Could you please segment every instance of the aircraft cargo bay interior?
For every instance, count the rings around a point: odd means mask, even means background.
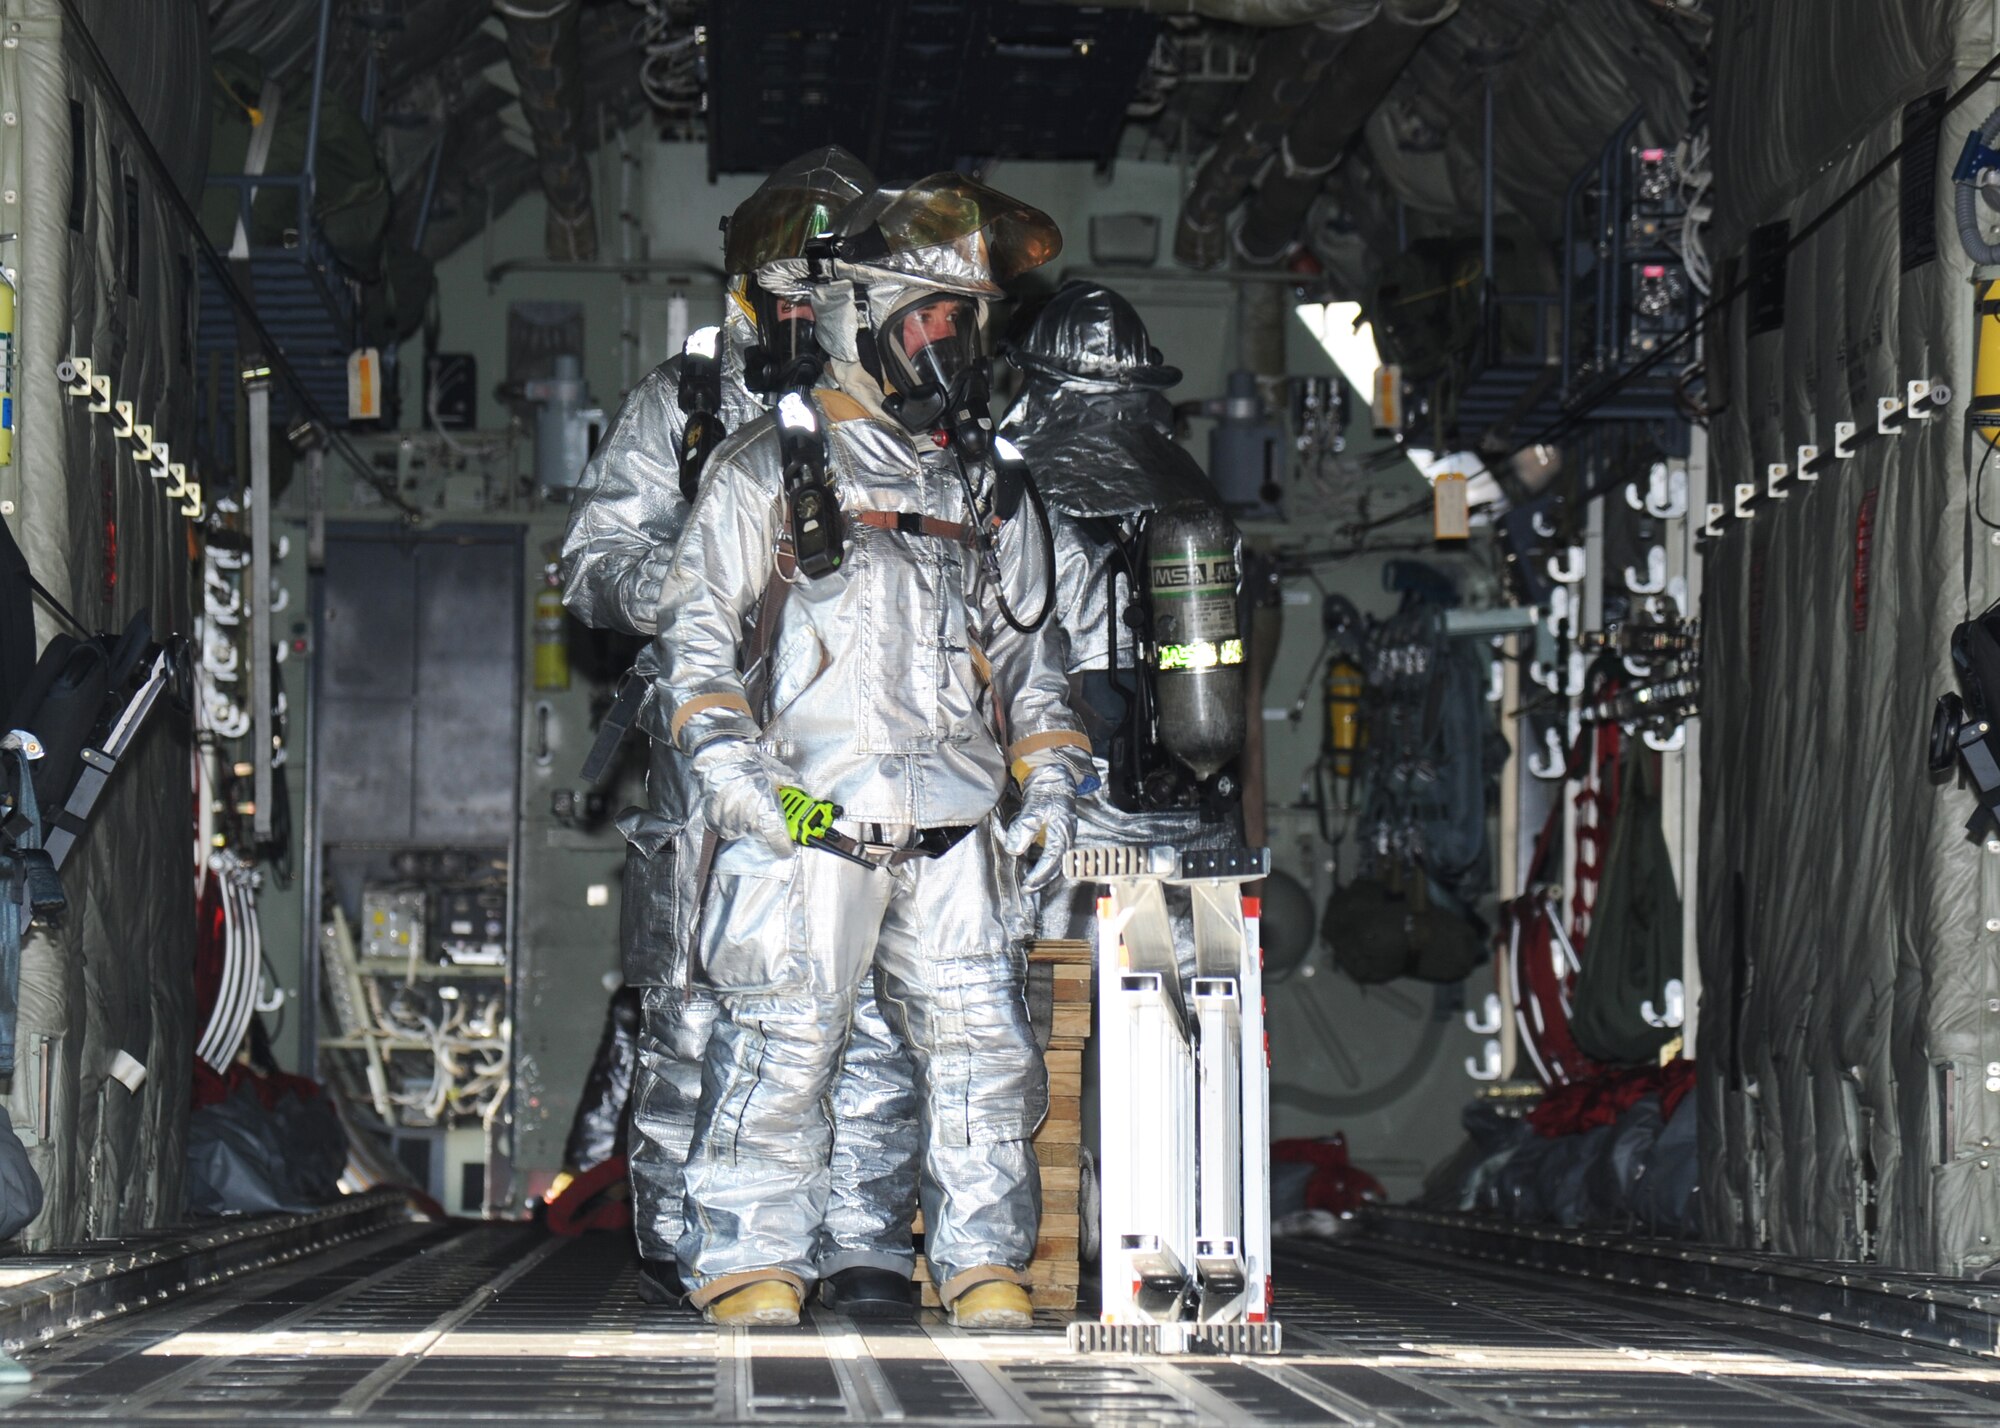
[[[2000,1400],[2000,6],[1957,0],[0,0],[0,1428],[8,1423],[1989,1424]]]

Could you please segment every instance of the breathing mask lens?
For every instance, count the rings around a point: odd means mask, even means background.
[[[934,295],[906,304],[893,313],[883,327],[880,343],[890,384],[907,399],[920,400],[949,391],[956,380],[983,360],[983,337],[979,302],[970,298]]]
[[[770,293],[753,279],[747,289],[757,321],[758,343],[745,357],[745,383],[754,391],[769,393],[813,378],[799,369],[801,359],[820,357],[815,340],[814,309],[809,299],[794,299]]]

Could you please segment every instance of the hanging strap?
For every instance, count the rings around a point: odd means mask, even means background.
[[[971,527],[962,523],[950,522],[913,512],[869,510],[850,512],[851,519],[873,528],[941,539],[972,547],[976,542],[976,537]]]

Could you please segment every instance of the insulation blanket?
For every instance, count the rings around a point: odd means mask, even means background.
[[[169,446],[192,450],[196,258],[122,114],[89,69],[59,0],[3,0],[10,44],[0,51],[0,84],[21,120],[0,130],[0,230],[19,235],[0,255],[19,275],[15,392],[18,419],[13,464],[0,468],[0,506],[36,575],[92,627],[116,630],[145,608],[157,632],[190,632],[192,583],[189,525],[106,420],[68,396],[54,374],[59,359],[85,355]],[[189,711],[164,699],[114,777],[62,875],[71,907],[61,927],[32,932],[23,955],[18,1067],[4,1102],[48,1195],[24,1242],[29,1250],[121,1235],[181,1217],[192,1038],[193,871]],[[161,85],[158,76],[206,73],[206,21],[194,0],[80,0],[79,12],[130,65],[133,99],[180,186],[205,168],[201,84]],[[148,1071],[135,1091],[108,1073],[121,1050]],[[38,609],[38,634],[44,642],[57,629],[52,612]]]
[[[1934,696],[1953,685],[1947,646],[1952,625],[2000,595],[2000,554],[1969,510],[1961,425],[1970,384],[1971,291],[1952,225],[1949,168],[1967,129],[1985,116],[1989,98],[1964,105],[1945,121],[1928,205],[1929,153],[1867,185],[1709,334],[1711,492],[1725,493],[1809,445],[1831,447],[1837,420],[1874,425],[1875,404],[1917,377],[1951,385],[1951,409],[1861,450],[1708,548],[1704,570],[1699,932],[1702,967],[1700,1086],[1704,1232],[1713,1239],[1795,1255],[1965,1275],[1993,1265],[2000,1236],[2000,1182],[1981,1158],[2000,1137],[2000,986],[2000,940],[1985,927],[2000,914],[2000,859],[1966,837],[1970,797],[1925,776],[1928,717]],[[1904,138],[1907,106],[1928,91],[1959,83],[2000,44],[1991,5],[1731,2],[1718,13],[1715,85],[1716,190],[1728,207],[1716,251],[1742,258],[1750,230],[1780,221],[1799,233]],[[1924,218],[1935,224],[1935,257],[1924,245]]]
[[[1641,114],[1640,133],[1651,142],[1671,144],[1686,128],[1693,81],[1691,57],[1641,4],[1603,4],[1596,0],[1486,0],[1465,7],[1417,52],[1365,129],[1373,163],[1403,202],[1418,210],[1477,222],[1481,211],[1484,116],[1483,56],[1507,56],[1492,74],[1498,200],[1548,237],[1560,231],[1564,196],[1572,180],[1630,115]]]

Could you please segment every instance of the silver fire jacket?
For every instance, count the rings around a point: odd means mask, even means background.
[[[566,607],[585,625],[645,636],[656,633],[662,585],[688,509],[679,484],[679,450],[687,416],[678,403],[682,357],[677,354],[651,371],[626,398],[575,488],[560,557]],[[764,404],[743,382],[743,348],[756,342],[754,325],[731,298],[722,343],[721,421],[732,432],[764,413]]]
[[[1058,763],[1080,787],[1092,777],[1087,742],[1066,703],[1066,649],[1056,619],[1027,636],[1008,627],[973,550],[948,536],[879,528],[861,519],[866,511],[958,524],[971,520],[954,457],[876,415],[841,390],[821,388],[811,402],[824,434],[828,478],[847,513],[845,560],[839,569],[791,587],[771,642],[768,715],[752,713],[737,660],[774,569],[774,551],[785,522],[780,434],[772,417],[737,432],[713,457],[673,562],[660,627],[661,670],[656,701],[679,748],[689,754],[718,737],[758,739],[793,771],[808,792],[841,805],[849,819],[931,828],[974,825],[996,806],[1008,776]],[[1027,506],[999,534],[1001,576],[1016,614],[1031,620],[1044,599],[1041,530]],[[761,853],[744,839],[725,849],[718,870],[751,872]]]

